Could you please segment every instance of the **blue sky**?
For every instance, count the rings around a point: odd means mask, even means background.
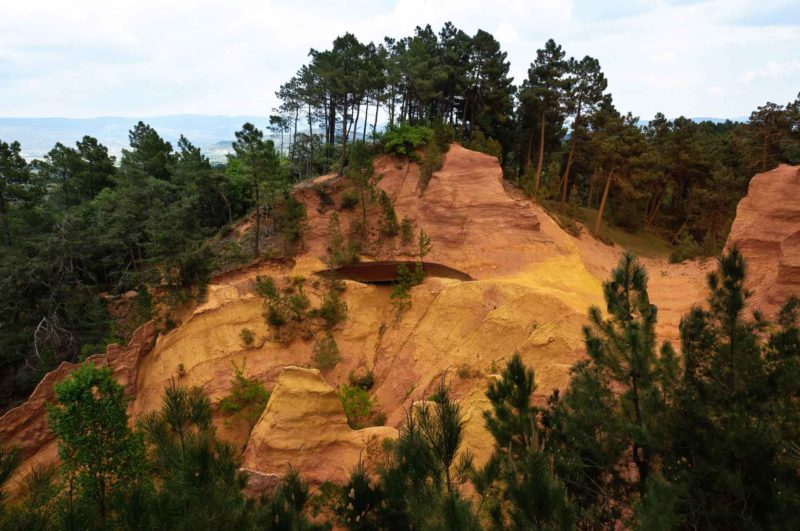
[[[537,49],[551,36],[573,56],[592,55],[600,60],[619,108],[647,119],[659,110],[668,115],[732,117],[745,115],[768,100],[786,104],[800,92],[800,2],[781,0],[663,0],[651,1],[629,0],[405,0],[387,1],[343,0],[290,2],[229,0],[154,1],[144,0],[0,0],[0,116],[61,116],[65,117],[138,116],[191,113],[237,115],[265,115],[276,105],[275,90],[305,61],[309,48],[326,48],[336,36],[349,30],[365,41],[410,34],[415,26],[429,23],[437,29],[448,19],[472,35],[479,27],[493,33],[508,53],[516,83],[521,81]]]

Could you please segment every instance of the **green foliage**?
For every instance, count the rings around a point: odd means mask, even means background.
[[[519,353],[515,353],[503,371],[501,380],[491,383],[488,388],[486,394],[492,404],[492,410],[483,412],[487,428],[495,440],[498,447],[514,455],[518,455],[529,448],[533,440],[537,422],[536,418],[537,410],[530,402],[535,388],[533,371],[525,367]]]
[[[573,516],[564,485],[555,475],[549,459],[544,450],[537,409],[530,402],[535,389],[534,372],[524,365],[519,354],[515,353],[502,372],[502,379],[490,384],[486,394],[492,404],[492,409],[484,412],[487,428],[495,440],[495,451],[489,462],[480,470],[473,473],[472,481],[481,497],[488,500],[487,513],[495,525],[503,528],[536,529],[549,528],[569,529],[574,525]]]
[[[414,269],[410,270],[405,264],[400,264],[397,268],[397,276],[390,297],[394,306],[401,312],[408,308],[411,303],[411,289],[422,282],[425,277],[424,267],[422,262],[427,254],[431,251],[432,245],[431,241],[423,229],[420,229],[418,240],[418,256],[419,260],[415,265]]]
[[[657,437],[667,407],[666,398],[674,389],[678,368],[674,353],[667,345],[658,356],[655,351],[656,307],[649,302],[646,271],[632,255],[626,254],[603,287],[608,318],[604,317],[599,308],[593,306],[589,312],[590,325],[584,326],[584,340],[590,361],[577,364],[573,369],[570,387],[563,397],[553,396],[549,422],[551,430],[548,443],[555,457],[556,470],[570,487],[570,494],[579,509],[579,522],[614,522],[622,516],[609,500],[628,500],[636,493],[643,495],[647,481],[653,470],[653,454],[657,452],[659,444]],[[632,478],[621,473],[624,462],[636,465],[637,475]],[[596,466],[596,475],[584,471]]]
[[[303,235],[305,231],[307,216],[306,209],[303,203],[294,198],[291,194],[287,193],[284,198],[283,203],[283,209],[278,219],[278,224],[283,235],[284,241],[284,251],[287,253],[295,246],[303,240]]]
[[[378,190],[378,198],[381,209],[381,218],[379,222],[379,230],[382,236],[391,238],[397,236],[400,232],[400,228],[395,210],[390,198],[386,192],[382,190]]]
[[[756,528],[795,527],[800,520],[791,500],[800,500],[800,490],[796,478],[798,455],[787,448],[794,446],[798,434],[797,369],[798,352],[797,299],[790,299],[779,315],[779,326],[764,339],[766,325],[756,315],[754,319],[744,318],[748,293],[745,287],[745,265],[741,253],[735,248],[720,258],[718,270],[709,275],[708,309],[694,308],[681,322],[681,346],[684,370],[676,393],[667,435],[670,444],[665,453],[664,477],[680,495],[674,499],[675,512],[690,528],[701,524],[716,528]],[[796,379],[791,390],[778,383]]]
[[[70,503],[65,518],[73,522],[83,522],[94,527],[123,518],[126,506],[136,495],[144,474],[144,448],[141,437],[131,432],[128,425],[127,402],[123,387],[114,380],[110,368],[100,368],[84,363],[67,378],[54,386],[56,404],[48,404],[48,423],[58,442],[58,454],[68,482]]]
[[[253,346],[255,339],[255,334],[252,329],[246,328],[242,328],[239,335],[243,345],[247,348],[249,348]]]
[[[323,185],[314,185],[314,191],[318,198],[320,206],[319,208],[321,212],[323,212],[330,208],[332,208],[335,204],[327,188]]]
[[[399,157],[416,160],[416,150],[427,144],[433,138],[433,132],[430,128],[418,126],[413,126],[403,122],[400,126],[389,127],[383,136],[383,142],[382,146],[384,153]]]
[[[502,154],[502,145],[496,140],[486,136],[479,130],[474,130],[470,136],[469,140],[463,146],[474,151],[478,151],[495,157],[500,158]]]
[[[39,530],[43,531],[54,528],[58,524],[64,525],[69,522],[61,518],[60,510],[64,507],[63,499],[58,499],[64,486],[56,464],[46,465],[40,464],[32,466],[29,472],[20,482],[18,493],[18,501],[4,514],[0,514],[0,525],[3,529],[25,531]]]
[[[220,400],[219,407],[221,412],[235,421],[242,421],[251,429],[255,424],[269,401],[270,393],[258,379],[244,377],[244,365],[240,368],[234,364],[234,377],[231,381],[231,392]]]
[[[341,205],[341,209],[349,211],[354,209],[359,203],[359,198],[356,193],[351,191],[347,191],[342,194]]]
[[[239,471],[240,463],[233,448],[217,439],[211,422],[212,412],[210,401],[198,387],[185,388],[172,381],[164,391],[162,408],[141,418],[138,425],[149,446],[150,467],[159,490],[142,499],[138,513],[142,521],[130,528],[175,529],[188,530],[206,526],[213,529],[242,528],[249,520],[249,508],[241,491],[246,481],[246,476]]]
[[[443,162],[443,158],[441,149],[436,141],[428,143],[425,149],[423,158],[420,164],[419,188],[421,193],[424,193],[429,183],[433,173],[441,169]]]
[[[704,254],[704,249],[694,238],[688,230],[684,229],[679,232],[675,246],[670,254],[669,259],[671,263],[679,263],[689,259],[696,258]]]
[[[327,263],[330,267],[338,267],[359,262],[359,254],[357,245],[352,241],[346,241],[341,232],[340,223],[338,213],[334,212],[329,219],[328,232],[328,239],[329,239]]]
[[[447,152],[449,150],[450,144],[454,142],[456,138],[456,131],[452,124],[450,124],[443,122],[434,122],[433,127],[433,142],[441,153]]]
[[[413,220],[407,217],[404,217],[400,225],[400,229],[401,241],[403,245],[408,245],[413,241],[414,233],[413,224],[414,226]]]
[[[6,449],[5,447],[0,447],[0,516],[2,513],[6,497],[6,493],[2,488],[9,480],[19,465],[20,461],[19,451],[15,448]]]
[[[348,307],[345,301],[340,298],[344,290],[344,284],[340,281],[332,280],[330,284],[321,304],[319,308],[316,308],[308,312],[309,317],[317,317],[322,318],[325,328],[329,330],[346,321],[348,316]]]
[[[330,331],[326,331],[324,335],[316,340],[312,352],[312,359],[317,367],[323,371],[328,371],[335,367],[341,359],[339,352],[338,346],[333,336]]]
[[[311,494],[308,486],[301,478],[295,469],[291,468],[274,490],[268,491],[262,495],[255,513],[255,529],[270,529],[282,531],[313,531],[329,529],[329,526],[322,524],[312,524],[305,512],[311,499]]]
[[[269,276],[256,276],[256,291],[265,300],[265,318],[269,324],[279,327],[290,322],[301,322],[305,320],[310,306],[310,301],[304,291],[303,281],[299,280],[293,282],[283,290],[279,290],[273,278]]]
[[[426,401],[417,403],[408,414],[398,440],[389,446],[388,452],[390,456],[388,463],[380,472],[380,479],[377,485],[364,486],[361,490],[366,500],[351,503],[362,506],[375,507],[370,500],[376,490],[383,499],[379,507],[367,513],[366,518],[376,518],[384,527],[390,523],[402,528],[471,529],[479,528],[479,523],[471,504],[461,497],[459,487],[466,481],[471,465],[471,457],[468,452],[462,452],[464,432],[464,421],[460,405],[452,399],[445,383],[441,381],[434,394]]]
[[[345,414],[349,426],[353,429],[360,429],[367,426],[367,422],[374,406],[374,402],[370,397],[368,391],[361,387],[344,384],[340,386],[337,392]]]
[[[347,178],[359,200],[362,212],[361,227],[362,238],[366,236],[367,218],[367,210],[376,195],[376,186],[380,176],[374,175],[373,160],[373,154],[369,147],[363,142],[357,142],[351,147],[350,154],[350,163],[347,169]]]
[[[429,254],[432,249],[432,243],[429,236],[425,233],[423,229],[420,229],[418,237],[418,255],[420,262]]]

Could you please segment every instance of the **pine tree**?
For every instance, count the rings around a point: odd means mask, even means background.
[[[239,469],[240,464],[233,447],[217,439],[211,421],[211,403],[199,388],[184,388],[172,381],[164,391],[162,410],[145,415],[138,424],[150,448],[151,465],[159,486],[154,502],[154,526],[161,529],[196,529],[200,527],[219,529],[239,528],[248,521],[247,504],[241,490],[246,482],[246,476]]]
[[[519,354],[515,353],[502,372],[502,379],[490,384],[486,394],[492,404],[492,409],[484,412],[487,428],[495,440],[495,452],[485,467],[477,474],[473,474],[473,483],[481,497],[489,499],[488,512],[495,525],[500,528],[531,529],[571,529],[574,520],[563,483],[554,475],[551,460],[544,450],[543,433],[539,424],[538,409],[531,404],[531,398],[535,389],[534,372],[524,365]],[[499,481],[499,490],[494,490]]]
[[[745,287],[745,262],[739,250],[734,248],[720,258],[718,270],[709,275],[708,309],[694,308],[680,324],[684,373],[677,392],[669,436],[671,451],[664,463],[665,477],[682,492],[675,510],[689,528],[794,528],[800,522],[796,509],[800,494],[796,476],[798,461],[796,449],[792,450],[797,433],[796,381],[789,390],[780,383],[797,376],[797,350],[796,301],[790,300],[781,315],[781,328],[771,335],[765,349],[761,338],[767,326],[757,313],[752,320],[745,318],[746,301],[749,295]]]
[[[232,145],[237,158],[241,160],[245,172],[249,175],[251,193],[256,209],[255,214],[253,252],[253,257],[258,259],[261,234],[261,195],[263,186],[268,180],[276,182],[279,175],[278,159],[275,153],[273,141],[263,139],[263,133],[251,123],[245,123],[240,131],[236,132],[236,140]],[[272,198],[282,191],[276,186],[272,186],[268,191]]]

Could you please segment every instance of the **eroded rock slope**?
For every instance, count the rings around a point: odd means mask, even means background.
[[[343,480],[357,459],[377,459],[380,438],[395,436],[414,400],[424,399],[445,375],[467,416],[467,444],[479,463],[491,453],[491,439],[484,428],[482,412],[490,406],[484,394],[489,381],[515,351],[536,370],[537,401],[543,402],[553,389],[567,385],[569,367],[583,356],[582,331],[588,306],[602,303],[601,283],[623,252],[584,235],[577,239],[564,232],[537,203],[509,194],[495,158],[454,145],[446,155],[442,170],[434,173],[424,193],[419,190],[419,171],[417,165],[381,156],[376,162],[376,172],[382,176],[379,186],[392,198],[399,218],[407,217],[430,235],[434,247],[427,259],[465,271],[477,280],[466,282],[432,277],[413,289],[411,307],[400,314],[390,300],[390,288],[345,281],[349,317],[334,333],[342,359],[330,372],[310,371],[313,336],[279,340],[264,322],[262,301],[254,294],[255,276],[267,274],[282,278],[299,275],[308,277],[306,286],[312,301],[319,301],[324,286],[310,275],[324,266],[331,210],[310,185],[295,191],[310,213],[303,250],[292,265],[265,261],[216,277],[209,286],[207,300],[192,310],[176,329],[158,338],[151,350],[133,346],[147,343],[144,332],[135,338],[122,380],[133,398],[130,409],[133,418],[160,407],[163,389],[172,377],[185,385],[200,385],[215,403],[229,392],[236,367],[274,391],[268,406],[253,430],[231,425],[215,414],[218,433],[244,451],[244,466],[261,480],[283,474],[291,464],[314,483]],[[664,260],[647,260],[651,281],[651,298],[658,306],[662,337],[674,337],[680,315],[704,296],[705,264],[668,265]],[[52,398],[48,390],[69,371],[61,368],[46,378],[26,405],[0,419],[0,434],[5,444],[27,444],[28,463],[53,461],[55,455],[52,439],[47,439],[43,403]],[[373,399],[387,417],[387,427],[353,431],[347,426],[333,388],[347,382],[349,373],[374,372]],[[395,239],[381,243],[369,259],[413,258],[414,248]],[[253,329],[256,338],[252,346],[244,346],[239,335],[243,328]],[[345,184],[331,176],[322,178],[332,190],[341,190]],[[341,211],[343,229],[358,214]]]

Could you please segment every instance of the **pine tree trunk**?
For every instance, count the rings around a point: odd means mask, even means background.
[[[295,160],[295,149],[297,134],[297,128],[299,113],[299,106],[296,109],[294,120],[294,129],[292,141],[291,158],[292,162],[296,161]]]
[[[258,259],[259,255],[260,224],[261,213],[260,215],[260,195],[257,177],[254,172],[253,178],[253,182],[255,189],[255,198],[256,208],[255,219],[254,242],[254,259]]]
[[[343,175],[346,153],[347,135],[348,137],[347,124],[347,102],[345,97],[344,109],[343,107],[342,134],[342,143],[340,155],[340,162],[337,176],[341,177]]]
[[[362,142],[365,142],[367,129],[368,119],[369,101],[367,97],[365,104],[365,116],[364,120],[362,138]]]
[[[599,169],[599,165],[595,165],[593,173],[590,179],[590,184],[587,201],[587,208],[591,208],[593,193],[594,195],[594,188],[598,173]]]
[[[523,173],[526,173],[528,170],[528,168],[532,168],[532,152],[534,140],[534,134],[535,128],[531,127],[525,160],[523,167]]]
[[[580,125],[582,100],[578,100],[577,112],[573,126],[573,130],[570,142],[570,146],[566,168],[562,178],[563,186],[561,202],[566,204],[566,201],[569,183],[569,174],[573,160],[575,145],[577,141],[578,129]]]
[[[613,168],[609,173],[606,182],[603,194],[599,208],[596,223],[594,229],[594,235],[596,238],[599,234],[602,218],[606,204],[610,188],[613,178],[614,172]]]
[[[542,114],[540,126],[540,131],[539,154],[537,164],[536,174],[535,179],[535,190],[538,191],[540,187],[541,182],[541,178],[543,167],[544,154],[545,136],[545,126],[546,120],[545,113],[543,110]]]
[[[372,132],[373,136],[372,142],[375,143],[376,133],[377,124],[379,111],[380,109],[380,105],[378,100],[376,97],[376,106]]]
[[[358,123],[360,116],[360,109],[361,107],[360,102],[356,102],[356,111],[355,118],[351,126],[353,130],[353,136],[352,143],[355,144],[357,137],[357,129]]]
[[[639,473],[639,484],[640,494],[644,495],[644,489],[649,473],[649,462],[646,449],[637,443],[633,443],[633,458]],[[640,430],[643,431],[643,425],[638,390],[638,384],[635,375],[632,379],[633,400],[636,423]]]
[[[390,126],[394,127],[395,108],[396,104],[395,97],[395,87],[393,84],[390,94],[389,120]]]
[[[570,147],[566,166],[565,171],[562,177],[563,188],[562,189],[561,201],[564,205],[567,199],[569,183],[569,175],[571,168],[573,157],[575,145],[575,134],[573,131],[573,135],[570,142]]]
[[[307,176],[310,176],[313,163],[314,146],[313,145],[313,127],[312,110],[310,102],[308,105],[308,114],[309,136],[309,155],[307,167]]]
[[[328,118],[330,130],[329,134],[330,136],[329,146],[326,155],[332,158],[334,153],[335,139],[336,106],[333,98],[331,95],[330,103],[330,107],[328,113]]]

